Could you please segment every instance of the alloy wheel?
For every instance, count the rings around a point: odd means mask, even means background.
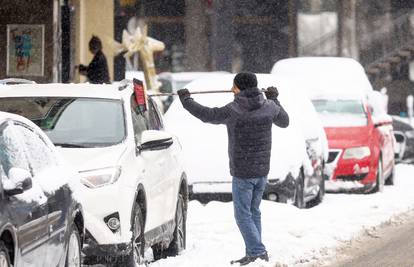
[[[141,213],[139,208],[137,208],[137,213],[136,211],[134,220],[133,237],[132,243],[133,251],[133,258],[134,264],[139,266],[140,265],[144,263],[144,258],[143,251],[142,246],[143,248],[142,235],[142,230]]]
[[[183,202],[182,198],[180,196],[179,200],[179,204],[177,208],[177,235],[177,243],[178,251],[183,251],[181,250],[185,249],[185,226],[183,208],[184,203]]]
[[[7,257],[7,254],[6,256],[5,252],[2,251],[0,254],[0,267],[10,267]]]
[[[383,192],[384,186],[384,180],[382,166],[382,161],[380,158],[378,162],[377,175],[378,191],[379,192]]]
[[[80,259],[80,255],[79,251],[80,251],[79,239],[76,231],[73,231],[71,234],[68,247],[68,267],[79,267],[81,266]]]

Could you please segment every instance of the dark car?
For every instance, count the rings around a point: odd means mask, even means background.
[[[0,266],[54,266],[81,266],[81,250],[84,236],[83,215],[81,206],[74,198],[73,188],[76,186],[75,179],[78,174],[66,166],[59,156],[50,140],[31,122],[21,117],[0,111]]]
[[[406,163],[414,162],[414,128],[407,122],[396,116],[393,116],[393,123],[394,133],[397,144],[397,148],[395,152],[395,157],[397,161],[402,162],[408,162]]]

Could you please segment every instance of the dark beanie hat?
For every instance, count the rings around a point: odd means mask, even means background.
[[[245,89],[257,87],[257,79],[255,74],[250,72],[241,72],[237,74],[234,79],[234,84],[241,90],[245,90]]]

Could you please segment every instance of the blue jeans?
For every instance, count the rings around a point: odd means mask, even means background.
[[[266,249],[261,240],[261,213],[259,208],[263,194],[266,185],[267,177],[254,178],[244,179],[233,177],[232,184],[232,193],[234,209],[234,214],[236,222],[244,240],[246,249],[246,256],[257,256],[265,253]]]

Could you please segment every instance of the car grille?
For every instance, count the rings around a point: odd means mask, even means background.
[[[362,180],[366,177],[368,173],[364,173],[362,174],[346,175],[341,175],[336,177],[337,180],[350,181],[358,181]]]
[[[332,163],[337,157],[339,153],[339,151],[330,151],[329,154],[327,163]]]

